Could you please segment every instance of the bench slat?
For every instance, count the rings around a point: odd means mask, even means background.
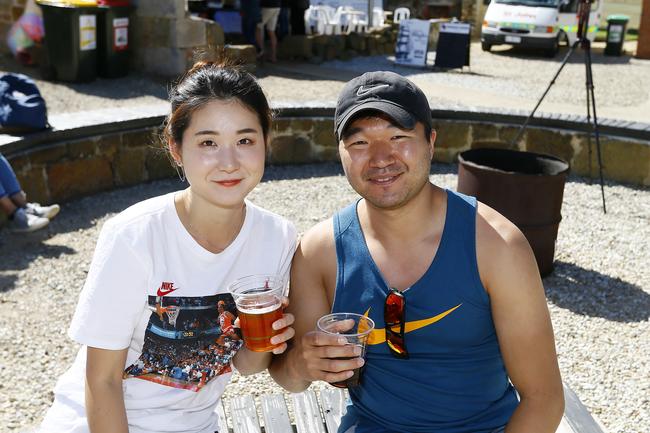
[[[336,433],[340,425],[341,417],[346,413],[346,396],[344,390],[337,388],[328,388],[320,391],[321,406],[327,429],[329,433]]]
[[[292,433],[293,431],[288,413],[288,411],[284,397],[280,394],[273,394],[271,395],[265,395],[261,396],[261,406],[265,429],[264,427],[265,433]]]
[[[563,383],[565,403],[565,408],[564,415],[561,426],[566,421],[574,433],[604,433],[604,429],[596,419],[591,415],[589,411],[582,403],[574,391],[565,384]]]
[[[318,403],[315,393],[311,389],[298,394],[292,394],[296,421],[297,433],[326,433],[322,420]]]
[[[251,395],[240,396],[232,399],[230,411],[233,427],[233,433],[261,433],[261,430],[253,396]]]

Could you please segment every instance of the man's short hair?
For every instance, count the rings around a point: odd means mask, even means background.
[[[413,129],[418,121],[424,123],[425,131],[429,131],[428,138],[433,127],[430,107],[426,97],[420,88],[407,79],[395,73],[387,71],[375,71],[366,73],[349,81],[344,87],[339,96],[335,114],[335,132],[337,140],[341,140],[343,132],[357,113],[368,110],[375,110],[386,114],[404,129]]]

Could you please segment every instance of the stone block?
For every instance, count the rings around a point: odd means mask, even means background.
[[[472,141],[491,140],[498,140],[498,136],[499,128],[495,125],[491,123],[473,123],[471,129]]]
[[[100,157],[60,162],[50,165],[47,170],[47,176],[50,192],[50,200],[54,202],[64,201],[68,199],[96,193],[113,188],[113,175],[110,163],[107,159]]]
[[[315,160],[319,162],[340,162],[340,155],[337,147],[332,147],[314,146]]]
[[[30,202],[49,203],[50,201],[50,196],[47,177],[46,177],[44,168],[42,167],[37,169],[33,169],[17,175],[21,187],[25,192]]]
[[[67,156],[67,147],[61,143],[57,143],[35,151],[30,154],[30,161],[33,165],[46,164],[59,161]]]
[[[520,126],[511,126],[501,125],[500,127],[499,125],[498,140],[510,143],[517,137],[520,132]],[[516,144],[515,148],[519,150],[525,150],[526,146],[528,130],[526,130]]]
[[[72,141],[67,144],[69,158],[73,159],[86,158],[91,156],[95,154],[97,149],[97,141],[92,138],[88,139],[84,139]]]
[[[471,147],[472,149],[485,148],[510,149],[513,149],[510,143],[494,139],[484,139],[482,140],[472,140]]]
[[[210,20],[206,20],[206,41],[208,45],[216,47],[225,45],[225,37],[223,29],[219,24],[215,22]]]
[[[527,129],[526,149],[527,151],[555,156],[569,162],[573,160],[574,154],[574,149],[571,143],[572,133],[561,132],[549,129],[540,128],[538,129]]]
[[[126,147],[143,147],[150,146],[156,144],[159,140],[154,134],[155,130],[150,128],[138,130],[131,131],[127,131],[122,133],[122,145]]]
[[[623,182],[647,186],[650,186],[650,146],[647,142],[633,141],[630,140],[626,141],[609,138],[601,139],[601,151],[603,166],[603,174],[605,178]],[[594,158],[596,154],[596,149],[595,140],[592,138],[593,152]],[[597,159],[593,166],[594,173],[598,173]]]
[[[333,45],[326,45],[325,50],[324,57],[326,61],[333,60],[337,58],[337,47]]]
[[[311,138],[314,144],[324,147],[331,147],[338,148],[338,144],[334,132],[334,124],[333,119],[315,119],[313,122],[313,129],[311,134]]]
[[[435,144],[435,149],[451,149],[464,150],[470,147],[471,130],[469,124],[462,122],[456,122],[448,121],[443,123],[437,122],[434,123],[434,128],[437,132],[437,136]]]
[[[254,45],[226,45],[224,48],[224,55],[229,59],[233,61],[237,64],[244,65],[251,65],[251,66],[256,64],[256,51]]]
[[[310,58],[312,54],[313,44],[313,37],[309,36],[301,35],[287,35],[283,40],[280,45],[284,45],[289,51],[289,58],[297,58],[306,60]]]
[[[288,119],[290,127],[292,131],[299,131],[308,132],[312,130],[314,126],[314,120],[311,118],[295,118],[291,119]]]
[[[448,163],[456,163],[458,160],[458,156],[461,150],[453,148],[444,148],[436,147],[434,150],[434,156],[433,161],[437,162]]]
[[[149,146],[145,148],[145,165],[147,173],[147,179],[151,180],[169,178],[178,176],[177,172],[171,162],[170,158],[167,153],[162,147]]]
[[[113,134],[101,136],[95,138],[96,142],[97,155],[105,158],[109,161],[112,161],[118,150],[122,145],[122,134],[118,133],[117,134]]]
[[[268,163],[273,164],[285,164],[306,163],[315,162],[312,153],[312,146],[310,140],[303,136],[294,135],[274,136],[269,151]]]
[[[141,49],[136,52],[133,57],[138,59],[134,61],[134,68],[145,72],[160,76],[175,77],[185,72],[188,61],[187,56],[187,52],[183,49],[168,47],[152,47],[154,48]]]
[[[395,52],[395,43],[391,42],[388,42],[383,44],[383,54],[388,55],[394,54]]]
[[[173,27],[172,29],[174,37],[173,36],[172,47],[187,48],[202,46],[208,44],[207,37],[206,24],[208,20],[196,17],[188,17],[171,21]]]
[[[172,46],[174,35],[174,27],[176,23],[176,19],[157,17],[145,17],[135,16],[132,25],[130,26],[133,40],[132,43],[135,50],[145,50],[152,47],[168,47]]]
[[[347,48],[354,50],[360,53],[366,52],[366,39],[364,36],[357,33],[350,33],[347,38]]]
[[[116,186],[124,186],[137,184],[147,180],[147,173],[145,167],[145,148],[142,147],[138,148],[123,148],[116,156],[113,162],[114,181]]]
[[[17,156],[7,157],[7,158],[10,163],[12,168],[16,174],[28,171],[32,169],[32,165],[28,153],[23,153]]]
[[[135,14],[136,16],[149,17],[162,17],[175,18],[179,19],[185,17],[187,13],[186,6],[187,0],[133,0],[134,7],[136,5]]]

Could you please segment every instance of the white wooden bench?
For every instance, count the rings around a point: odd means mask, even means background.
[[[294,410],[295,424],[291,423],[287,402],[282,394],[262,395],[260,399],[260,411],[263,421],[264,428],[261,425],[255,400],[251,395],[240,396],[231,400],[228,419],[222,404],[217,407],[217,413],[219,417],[220,433],[336,433],[346,409],[347,394],[344,390],[332,387],[319,391],[320,403],[315,392],[311,390],[296,394],[291,394],[290,398]],[[555,433],[605,433],[604,427],[594,419],[572,390],[566,384],[564,388],[565,400],[565,412],[560,425]],[[226,431],[224,426],[232,426]]]

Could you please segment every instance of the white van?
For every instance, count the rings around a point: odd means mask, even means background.
[[[571,45],[575,42],[577,35],[578,22],[577,11],[580,0],[492,0],[487,9],[482,26],[481,43],[483,51],[489,51],[493,45],[506,44],[525,47],[542,49],[551,57],[556,56],[561,42],[565,42]],[[604,0],[594,0],[591,6],[587,36],[592,42],[595,38]]]

